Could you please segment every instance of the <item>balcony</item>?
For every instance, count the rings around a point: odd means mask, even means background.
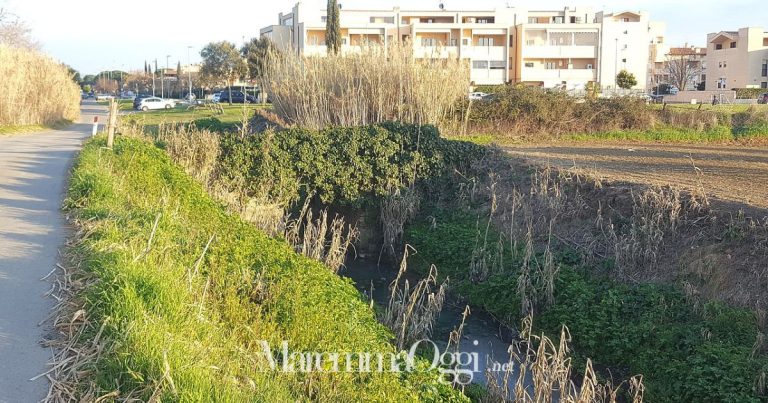
[[[561,81],[580,81],[587,82],[596,80],[596,73],[594,69],[553,69],[531,68],[522,68],[522,81],[543,81],[545,82],[554,80]]]
[[[461,46],[461,58],[467,58],[481,60],[506,60],[506,48],[503,46]]]
[[[559,46],[543,45],[545,46],[528,45],[523,48],[523,57],[526,58],[536,59],[555,58],[568,58],[593,59],[597,57],[597,46]]]
[[[456,58],[458,55],[458,46],[422,46],[418,45],[414,47],[414,57],[419,58]]]

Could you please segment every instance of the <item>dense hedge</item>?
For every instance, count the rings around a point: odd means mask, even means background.
[[[768,89],[762,88],[737,88],[733,90],[736,91],[736,99],[757,99],[760,94],[768,93]]]
[[[80,391],[95,385],[95,397],[116,391],[115,399],[182,401],[464,401],[463,395],[436,381],[436,375],[428,372],[340,374],[322,373],[303,374],[268,370],[259,341],[269,341],[274,353],[279,353],[281,340],[290,340],[290,351],[369,352],[394,352],[389,331],[377,321],[374,314],[349,281],[337,276],[319,263],[294,253],[286,243],[269,238],[235,216],[228,215],[195,181],[171,162],[165,153],[148,142],[132,139],[116,138],[113,151],[104,151],[104,139],[98,138],[87,143],[74,168],[66,207],[88,232],[74,251],[93,280],[81,296],[89,325],[77,348],[91,349],[98,332],[102,346],[94,361],[83,367]],[[205,247],[213,235],[209,249]]]
[[[580,266],[580,257],[563,245],[556,257],[561,270],[556,283],[554,305],[538,313],[534,321],[539,330],[551,335],[557,335],[563,323],[570,328],[577,368],[582,368],[586,358],[591,358],[599,368],[608,368],[616,381],[637,374],[643,374],[646,388],[645,399],[654,402],[768,402],[768,395],[756,392],[756,382],[760,374],[768,371],[768,358],[764,354],[752,359],[752,351],[758,331],[757,320],[752,312],[712,302],[696,310],[675,287],[650,284],[631,286],[594,276],[595,268]],[[412,260],[412,265],[424,271],[432,263],[439,268],[441,275],[450,277],[454,291],[468,299],[470,305],[480,307],[513,324],[519,321],[520,302],[516,292],[520,262],[507,251],[504,256],[505,268],[481,282],[471,281],[468,269],[478,231],[476,218],[467,214],[435,211],[424,212],[436,218],[436,226],[430,221],[417,224],[406,230],[406,241],[418,250]],[[493,250],[498,234],[492,232],[490,237]]]
[[[270,199],[288,204],[312,192],[324,203],[360,204],[371,198],[384,196],[394,189],[401,188],[424,179],[437,177],[450,168],[465,166],[485,154],[484,147],[469,143],[442,139],[434,126],[419,126],[392,122],[379,125],[358,127],[334,127],[319,131],[296,129],[255,134],[243,138],[236,133],[223,134],[221,144],[222,154],[220,170],[224,179],[232,183],[242,183],[251,194],[268,195]]]

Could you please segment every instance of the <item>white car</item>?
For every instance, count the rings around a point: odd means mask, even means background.
[[[469,94],[469,99],[472,100],[482,100],[489,95],[489,94],[482,92],[473,92]]]
[[[98,94],[96,95],[95,96],[95,100],[98,101],[107,101],[111,100],[115,98],[113,95],[107,94]]]
[[[164,99],[157,97],[150,97],[142,100],[139,104],[136,109],[144,111],[152,110],[165,109],[171,109],[175,107],[175,101],[171,100]]]

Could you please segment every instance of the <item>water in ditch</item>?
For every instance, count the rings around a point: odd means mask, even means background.
[[[487,370],[499,380],[505,375],[500,366],[510,361],[509,347],[511,342],[517,337],[517,333],[501,325],[490,316],[478,310],[474,310],[470,307],[471,314],[466,319],[459,349],[463,353],[476,353],[477,362],[462,366],[462,370],[472,371],[472,382],[482,384],[487,384]],[[338,274],[353,280],[359,291],[379,305],[386,306],[389,300],[389,287],[397,275],[397,268],[383,265],[379,266],[374,262],[359,259],[347,263],[347,267]],[[460,326],[465,305],[453,302],[448,298],[436,322],[430,339],[438,346],[441,352],[445,351],[451,331]],[[412,286],[421,279],[416,275],[406,272],[405,277]],[[512,371],[509,380],[511,386],[515,384],[517,371]]]

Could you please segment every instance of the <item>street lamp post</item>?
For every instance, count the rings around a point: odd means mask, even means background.
[[[169,61],[170,55],[167,55],[166,58],[166,67],[163,71],[163,82],[164,80],[164,75],[165,71],[169,68]]]
[[[192,89],[191,68],[190,50],[193,46],[189,46],[187,47],[188,59],[188,64],[187,68],[188,72],[189,94],[191,99]]]
[[[617,79],[618,75],[618,43],[619,39],[615,37],[615,60],[614,79],[615,87],[618,87]]]

